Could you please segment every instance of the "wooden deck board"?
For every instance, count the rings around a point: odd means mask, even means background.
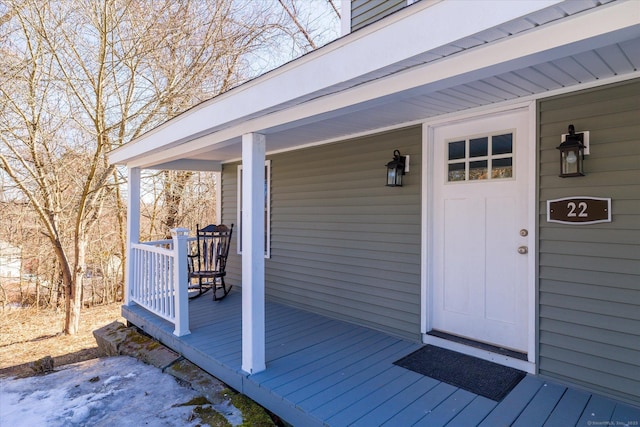
[[[610,420],[610,425],[619,426],[636,426],[640,425],[640,408],[635,408],[625,404],[621,403],[616,403],[615,408]]]
[[[474,427],[479,425],[493,409],[497,406],[497,402],[494,401],[482,396],[476,396],[467,406],[446,425],[453,427]]]
[[[362,399],[366,399],[369,394],[376,390],[385,386],[400,374],[400,368],[376,366],[377,375],[372,375],[364,369],[361,374],[355,375],[333,387],[331,387],[299,403],[298,407],[308,408],[311,413],[322,419],[327,419],[337,413],[352,405]]]
[[[301,365],[297,365],[281,375],[276,373],[270,377],[271,379],[263,382],[263,385],[271,388],[284,396],[318,381],[323,379],[328,375],[335,373],[354,363],[352,359],[346,356],[351,352],[357,350],[359,346],[366,346],[373,351],[376,351],[376,346],[380,345],[380,340],[378,334],[362,334],[355,337],[349,345],[327,354],[322,358],[311,361],[307,364]]]
[[[296,361],[297,355],[293,357],[281,358],[270,363],[269,370],[274,370],[268,375],[263,376],[268,380],[262,381],[260,375],[253,378],[264,386],[282,391],[282,387],[290,383],[294,380],[298,383],[313,381],[312,376],[320,374],[320,378],[327,374],[327,368],[334,369],[343,361],[347,358],[345,352],[357,349],[368,336],[361,331],[355,330],[351,333],[343,334],[331,345],[327,345],[322,348],[318,348],[310,347],[308,357],[303,360]],[[374,339],[370,335],[370,339]]]
[[[302,349],[295,353],[269,362],[267,371],[262,372],[258,375],[252,376],[252,380],[257,382],[269,388],[273,388],[292,378],[298,378],[303,375],[306,369],[310,366],[321,364],[325,357],[331,356],[335,351],[331,344],[340,345],[338,338],[332,342],[327,342],[325,347],[312,346]],[[295,372],[299,373],[296,376]]]
[[[555,384],[544,383],[539,391],[523,411],[516,421],[511,425],[514,427],[527,427],[532,424],[537,425],[543,425],[566,391],[566,387]]]
[[[591,396],[587,405],[582,415],[577,424],[579,426],[584,426],[609,425],[612,416],[616,406],[615,402],[611,400],[598,396]]]
[[[508,426],[512,424],[528,404],[543,385],[542,381],[531,376],[526,376],[494,409],[480,425],[482,427]]]
[[[339,336],[354,329],[343,323],[337,325],[333,325],[326,323],[319,323],[314,334],[315,341],[311,342],[308,337],[309,333],[308,328],[301,328],[294,331],[287,341],[286,336],[282,336],[277,340],[271,340],[271,343],[267,345],[266,352],[268,360],[276,360],[291,354],[307,350],[311,345],[319,349],[339,339]],[[269,341],[269,335],[267,335],[267,341]]]
[[[585,392],[572,389],[567,389],[567,390],[551,413],[544,425],[544,427],[562,427],[576,425],[588,402],[591,394]]]
[[[191,334],[181,337],[173,336],[174,325],[135,305],[123,307],[123,316],[157,339],[232,387],[242,392],[296,426],[336,426],[415,425],[460,427],[469,426],[559,426],[586,425],[601,422],[615,423],[634,422],[640,419],[640,409],[604,398],[554,384],[529,375],[500,403],[479,396],[397,366],[393,362],[419,348],[422,344],[404,340],[376,331],[267,301],[265,309],[267,370],[250,376],[241,370],[242,332],[241,293],[235,291],[222,301],[214,302],[207,295],[189,302]]]
[[[333,373],[314,383],[310,383],[306,386],[284,396],[295,404],[300,404],[305,401],[305,407],[313,407],[311,399],[315,400],[317,405],[324,403],[334,396],[339,396],[358,385],[364,380],[377,377],[382,374],[386,369],[390,369],[393,366],[389,362],[389,358],[397,358],[406,353],[408,347],[399,346],[396,342],[365,358],[362,354],[352,355],[350,358],[351,364],[342,370]]]
[[[444,402],[433,410],[428,412],[425,416],[416,423],[416,425],[434,427],[441,427],[446,425],[471,403],[477,397],[478,396],[470,392],[462,389],[459,389],[454,393]]]
[[[419,382],[419,387],[425,390],[435,387],[438,383],[436,380],[419,375],[413,375],[410,370],[395,378],[384,386],[373,392],[364,399],[357,402],[345,410],[341,411],[329,418],[328,423],[336,425],[349,425],[366,427],[379,424],[386,421],[392,414],[407,406],[407,389],[415,386]]]
[[[411,426],[417,423],[434,408],[436,408],[443,402],[453,395],[459,389],[452,385],[441,382],[432,389],[421,395],[403,409],[394,415],[382,425],[387,426]]]

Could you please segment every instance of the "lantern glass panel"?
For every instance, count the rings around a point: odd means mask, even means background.
[[[583,176],[583,158],[582,147],[578,146],[570,146],[568,147],[562,147],[560,151],[560,159],[561,165],[560,176],[562,177]]]
[[[402,180],[402,175],[403,177],[402,171],[398,168],[397,170],[396,168],[395,186],[401,186],[403,185]]]
[[[575,150],[568,150],[562,152],[563,174],[573,174],[578,172],[577,154]]]
[[[388,167],[387,174],[387,186],[395,186],[397,172],[395,167]]]

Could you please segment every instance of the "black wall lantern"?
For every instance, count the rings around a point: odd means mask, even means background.
[[[568,125],[568,135],[566,135],[565,139],[557,148],[560,152],[560,177],[567,177],[584,176],[583,166],[585,145],[584,144],[584,133],[575,133],[574,125]]]
[[[405,167],[406,157],[400,154],[399,150],[394,150],[394,159],[387,163],[387,181],[386,186],[396,187],[403,185],[403,177],[405,173]]]

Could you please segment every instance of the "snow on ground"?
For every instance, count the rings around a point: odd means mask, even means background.
[[[158,369],[130,357],[120,356],[92,360],[62,367],[54,373],[21,379],[0,379],[0,426],[14,427],[27,426],[116,426],[120,427],[157,426],[195,426],[203,422],[192,415],[195,406],[180,406],[199,396],[196,391],[180,385],[173,376],[163,373]],[[243,421],[235,407],[217,408],[235,426]]]

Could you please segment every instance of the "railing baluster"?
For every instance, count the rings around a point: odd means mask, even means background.
[[[168,267],[170,263],[169,261],[169,257],[162,255],[162,268],[163,272],[162,279],[160,285],[161,310],[164,314],[169,314],[169,309],[166,298],[167,284],[167,277]]]
[[[140,293],[139,297],[144,306],[147,303],[145,299],[146,298],[146,294],[145,290],[147,281],[147,276],[149,273],[149,268],[147,264],[148,262],[148,253],[144,251],[141,255],[142,259],[141,265],[143,266],[143,271],[141,271],[141,280],[139,289],[139,293]]]
[[[151,260],[153,267],[153,274],[150,283],[150,303],[153,308],[155,312],[159,312],[157,304],[157,282],[159,274],[158,263],[158,254],[151,254]]]
[[[167,276],[166,274],[167,279],[165,293],[166,291],[167,314],[173,318],[175,318],[175,312],[174,305],[172,299],[172,282],[171,278],[173,278],[173,262],[169,262],[167,269]],[[170,260],[173,261],[173,259]]]

